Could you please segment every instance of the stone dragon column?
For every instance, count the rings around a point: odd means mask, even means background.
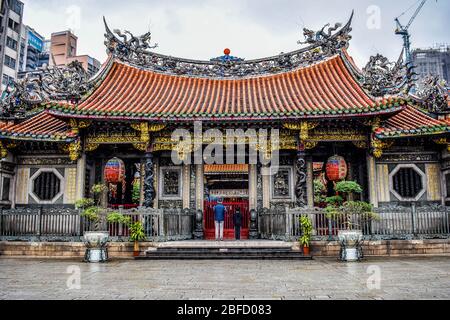
[[[297,179],[295,187],[296,205],[297,207],[302,208],[306,207],[308,203],[307,196],[307,172],[306,153],[303,144],[300,144],[299,150],[297,152],[297,156],[295,168],[296,172],[296,177]]]
[[[155,174],[154,169],[154,156],[152,150],[147,150],[145,156],[144,169],[145,167],[144,190],[144,207],[148,208],[152,208],[154,204],[155,194],[156,196],[156,191],[154,185]]]

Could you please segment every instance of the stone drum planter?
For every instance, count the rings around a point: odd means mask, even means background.
[[[359,261],[363,258],[362,247],[363,234],[361,230],[341,230],[338,232],[338,236],[341,246],[340,258],[342,262],[343,261],[350,262]]]
[[[104,262],[108,260],[107,248],[107,244],[109,239],[109,232],[86,232],[84,235],[84,241],[87,248],[85,255],[85,261],[93,263]]]

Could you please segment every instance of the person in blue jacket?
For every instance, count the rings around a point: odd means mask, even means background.
[[[216,241],[218,241],[220,236],[220,241],[223,241],[224,228],[224,224],[226,209],[224,205],[223,204],[223,200],[219,199],[217,204],[214,208],[215,228],[215,237]]]

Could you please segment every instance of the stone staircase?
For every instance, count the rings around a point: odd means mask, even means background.
[[[145,251],[145,254],[135,258],[141,260],[311,260],[312,256],[305,256],[302,252],[293,250],[291,243],[276,241],[225,241],[221,242],[209,241],[185,241],[183,242],[170,242],[157,244]]]

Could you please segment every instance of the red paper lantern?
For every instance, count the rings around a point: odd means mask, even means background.
[[[227,48],[224,50],[224,54],[228,56],[229,54],[230,56],[231,50],[228,48]]]
[[[326,172],[328,180],[335,182],[344,180],[347,176],[348,170],[347,164],[344,158],[340,156],[334,156],[330,158],[329,157],[326,167]]]
[[[104,172],[105,180],[108,183],[117,184],[122,183],[125,179],[125,166],[124,162],[120,159],[115,157],[106,163]]]

